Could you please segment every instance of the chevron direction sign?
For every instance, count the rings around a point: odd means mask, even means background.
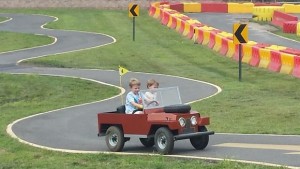
[[[130,3],[128,7],[129,13],[129,17],[134,17],[139,16],[139,5],[138,4],[134,4]]]
[[[234,44],[236,44],[247,43],[248,41],[248,25],[246,24],[235,23],[233,26],[233,40]]]

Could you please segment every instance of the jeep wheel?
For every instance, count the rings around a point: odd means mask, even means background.
[[[115,126],[112,126],[108,128],[106,132],[106,142],[107,146],[111,151],[116,152],[122,151],[122,150],[124,146],[125,140],[123,132],[119,127]]]
[[[154,142],[154,138],[140,138],[140,142],[146,147],[152,147],[155,143]]]
[[[203,150],[208,145],[209,139],[209,135],[206,135],[202,136],[190,138],[190,141],[193,147],[197,150]],[[200,132],[206,132],[207,130],[205,126],[201,126],[199,129]]]
[[[164,154],[169,154],[173,151],[174,143],[174,137],[170,130],[169,129],[165,127],[161,127],[155,132],[155,136],[154,140],[156,148],[157,151],[161,154],[166,155]]]

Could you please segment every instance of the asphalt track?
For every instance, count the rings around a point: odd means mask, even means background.
[[[60,151],[72,152],[95,153],[108,151],[103,138],[97,138],[97,128],[96,115],[98,112],[111,111],[121,102],[119,95],[106,100],[92,103],[85,104],[48,112],[18,120],[8,126],[7,131],[10,135],[19,139],[19,141],[38,147]],[[8,14],[0,14],[3,17],[13,18],[12,20],[0,24],[0,30],[38,34],[46,35],[55,38],[55,43],[49,45],[28,49],[4,53],[0,53],[0,72],[13,73],[31,73],[55,76],[64,76],[81,78],[117,86],[119,85],[119,76],[117,71],[109,70],[64,69],[53,68],[24,67],[15,65],[17,62],[24,59],[91,48],[114,43],[115,39],[107,35],[85,32],[44,29],[40,26],[57,19],[53,17],[38,15]],[[220,160],[224,159],[241,160],[239,161],[262,163],[269,165],[280,165],[300,167],[299,156],[300,158],[300,136],[262,135],[221,134],[217,134],[210,137],[210,142],[207,148],[203,151],[195,151],[187,140],[178,141],[175,143],[174,156],[186,156],[189,158],[204,158]],[[221,91],[217,86],[203,82],[185,78],[162,75],[132,72],[124,75],[122,86],[127,86],[127,82],[130,77],[136,77],[144,82],[150,78],[154,78],[158,80],[162,86],[179,86],[182,96],[182,100],[186,103],[207,98],[216,94]],[[146,149],[139,143],[138,138],[132,138],[132,140],[126,143],[124,149],[124,153],[141,153],[146,154],[153,153],[154,148]],[[205,17],[215,17],[214,13]]]

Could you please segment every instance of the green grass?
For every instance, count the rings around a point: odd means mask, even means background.
[[[291,39],[295,40],[300,42],[300,36],[297,36],[296,34],[286,33],[285,33],[281,30],[276,31],[272,32],[274,33],[281,36]]]
[[[120,92],[118,89],[86,81],[71,78],[49,77],[34,75],[16,75],[0,74],[0,128],[2,129],[0,132],[0,169],[28,168],[26,169],[37,168],[41,169],[45,168],[49,169],[54,168],[95,168],[110,169],[111,167],[123,169],[128,168],[155,168],[159,169],[166,168],[183,168],[181,167],[196,168],[200,167],[202,168],[215,169],[219,168],[230,169],[234,166],[236,168],[246,168],[253,169],[274,168],[254,165],[249,165],[226,161],[216,162],[212,162],[200,160],[188,160],[169,158],[161,156],[134,156],[122,156],[110,154],[70,154],[44,150],[19,143],[16,139],[9,137],[5,131],[6,126],[13,121],[17,119],[41,112],[90,101],[107,98]]]
[[[57,29],[70,29],[105,33],[114,36],[118,41],[114,44],[99,48],[41,58],[28,61],[25,63],[36,64],[46,66],[91,68],[108,69],[115,69],[121,65],[132,71],[160,73],[175,75],[206,81],[219,85],[223,89],[222,93],[212,98],[192,104],[193,108],[200,111],[204,115],[210,115],[212,124],[209,127],[217,132],[250,133],[296,134],[300,134],[300,128],[297,124],[300,119],[299,105],[300,91],[297,90],[300,86],[299,80],[291,76],[271,72],[267,70],[243,65],[243,77],[242,82],[238,82],[238,66],[237,62],[222,56],[201,45],[194,45],[192,41],[180,36],[178,33],[163,26],[156,20],[150,17],[144,12],[136,19],[136,41],[132,42],[132,22],[127,15],[127,11],[100,11],[91,9],[87,10],[81,9],[79,13],[77,9],[60,9],[56,10],[36,11],[46,14],[54,15],[60,18],[57,22],[51,23],[46,27]]]
[[[48,44],[52,43],[54,41],[53,38],[47,37],[48,36],[37,35],[27,34],[8,32],[4,31],[0,31],[1,36],[0,37],[0,41],[5,43],[1,43],[0,48],[0,52],[4,52],[9,51],[22,49],[34,47]]]

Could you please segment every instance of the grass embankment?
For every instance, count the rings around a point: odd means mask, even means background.
[[[236,63],[226,58],[223,58],[201,46],[192,44],[192,42],[183,38],[173,31],[159,25],[157,21],[143,14],[137,18],[137,33],[136,42],[132,42],[131,31],[131,23],[125,11],[102,11],[87,9],[60,9],[58,10],[26,10],[24,12],[50,14],[61,18],[58,22],[50,24],[52,28],[73,29],[106,33],[116,37],[118,41],[116,44],[101,48],[50,57],[45,59],[34,60],[33,63],[65,67],[77,67],[111,69],[116,69],[119,64],[133,71],[140,71],[161,73],[177,75],[208,81],[220,85],[224,91],[219,95],[207,100],[193,104],[194,108],[213,118],[211,128],[217,131],[242,132],[241,127],[248,133],[253,133],[256,120],[263,119],[264,123],[276,122],[274,133],[282,131],[278,130],[283,124],[272,117],[277,116],[281,101],[286,99],[291,102],[293,108],[285,109],[287,115],[297,113],[294,101],[299,94],[292,88],[298,88],[297,79],[284,75],[273,74],[263,70],[245,67],[244,78],[242,83],[237,82],[237,68]],[[146,157],[108,155],[102,154],[71,154],[48,151],[21,144],[8,136],[5,132],[6,126],[14,120],[28,115],[96,99],[100,99],[99,96],[108,97],[114,94],[115,90],[103,90],[102,86],[90,84],[72,79],[68,81],[61,78],[49,78],[32,75],[28,76],[16,75],[6,75],[0,74],[1,119],[0,124],[1,129],[0,136],[0,168],[96,168],[100,166],[104,168],[159,168],[248,168],[268,168],[270,167],[248,165],[225,161],[217,163],[211,163],[195,160],[186,160],[170,159],[162,156],[154,157],[144,156]],[[258,112],[252,111],[252,107],[258,105]],[[273,109],[276,113],[266,111],[268,106]],[[262,127],[261,132],[272,132]],[[269,116],[267,121],[264,117],[265,111]],[[257,100],[258,92],[263,98]],[[297,118],[289,123],[296,124]],[[294,128],[290,128],[295,133],[299,132]],[[260,120],[257,127],[263,126]],[[252,124],[243,124],[249,120]],[[271,101],[279,98],[277,102]],[[288,84],[291,89],[286,89]],[[69,62],[71,58],[75,62]],[[293,119],[290,116],[287,120]],[[2,10],[6,11],[16,11],[12,10]],[[82,64],[74,64],[77,62]]]

